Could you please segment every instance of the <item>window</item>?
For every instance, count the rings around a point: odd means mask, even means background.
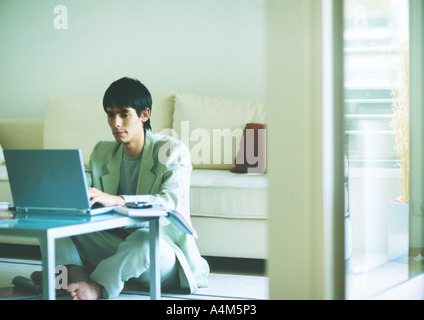
[[[348,160],[348,198],[349,210],[346,220],[346,255],[347,259],[346,278],[346,295],[348,299],[367,298],[409,278],[408,231],[408,208],[399,214],[393,211],[392,204],[401,194],[401,180],[400,159],[395,148],[396,142],[392,124],[394,117],[392,92],[396,92],[400,87],[408,85],[401,76],[402,64],[408,56],[409,22],[409,11],[408,0],[345,0],[344,60],[345,64],[345,105],[344,103],[346,145],[345,150]]]
[[[345,36],[345,131],[348,148],[349,168],[366,167],[392,168],[397,166],[398,157],[394,148],[395,140],[390,124],[393,118],[392,99],[391,92],[399,85],[398,68],[401,57],[402,47],[407,46],[408,32],[408,10],[407,1],[401,0],[390,1],[386,0],[345,0]]]

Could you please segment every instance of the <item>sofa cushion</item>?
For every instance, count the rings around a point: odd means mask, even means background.
[[[186,144],[191,151],[193,167],[197,169],[232,169],[239,144],[245,125],[250,122],[265,123],[265,105],[262,101],[237,99],[213,98],[182,93],[177,93],[175,97],[175,104],[173,128],[175,136]]]
[[[190,196],[191,206],[191,215],[200,217],[239,218],[246,219],[267,219],[267,175],[261,175],[238,174],[225,170],[201,169],[197,169],[192,171]]]
[[[112,139],[106,116],[102,106],[102,98],[98,97],[49,97],[46,112],[44,128],[44,149],[81,149],[83,157],[84,163],[87,164],[92,150],[95,144],[100,140],[108,140]]]
[[[9,119],[0,119],[0,142],[3,148],[6,149],[10,148],[13,149],[27,149],[25,148],[34,149],[39,149],[43,147],[43,133],[44,119],[39,119],[33,118],[23,119],[19,118]]]
[[[90,155],[96,143],[101,140],[114,140],[107,122],[107,117],[103,109],[102,101],[102,97],[49,97],[44,126],[44,149],[81,149],[84,161],[84,165],[88,163]],[[153,106],[152,107],[152,125],[154,132],[158,132],[165,128],[172,128],[172,121],[174,98],[173,92],[165,92],[163,93],[152,93]]]
[[[151,120],[152,132],[157,133],[168,134],[173,125],[173,118],[175,99],[175,93],[170,91],[164,92],[152,93],[152,105]]]

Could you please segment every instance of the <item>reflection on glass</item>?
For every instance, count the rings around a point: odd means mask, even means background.
[[[400,101],[399,105],[409,107],[405,100],[408,95],[400,89],[408,89],[408,77],[404,77],[408,61],[408,0],[345,0],[345,28],[344,32],[345,78],[345,123],[346,159],[348,212],[346,216],[346,295],[348,299],[360,299],[370,297],[409,278],[408,267],[411,260],[408,255],[408,204],[398,204],[402,193],[401,158],[396,147],[400,142],[409,147],[409,140],[400,141],[396,139],[395,130],[400,114],[409,115],[408,109],[396,109],[396,101]],[[408,129],[408,123],[402,122],[403,129]]]

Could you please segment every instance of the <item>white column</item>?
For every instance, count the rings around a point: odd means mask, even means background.
[[[268,109],[269,195],[269,257],[268,272],[270,279],[270,299],[344,299],[343,170],[343,129],[339,122],[343,106],[343,64],[342,49],[343,13],[341,0],[269,0],[268,5],[268,78],[267,103]],[[334,112],[338,107],[340,112]]]
[[[424,59],[424,1],[420,0],[410,0],[410,189],[410,231],[410,238],[409,240],[410,246],[414,249],[410,252],[414,255],[424,248],[424,149]]]

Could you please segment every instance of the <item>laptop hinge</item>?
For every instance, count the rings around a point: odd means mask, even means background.
[[[34,207],[15,207],[16,214],[17,213],[21,213],[28,214],[33,212],[36,213],[47,213],[45,214],[51,213],[64,214],[71,213],[76,214],[74,213],[81,214],[87,214],[89,213],[89,209],[85,209],[67,208],[54,208]]]

